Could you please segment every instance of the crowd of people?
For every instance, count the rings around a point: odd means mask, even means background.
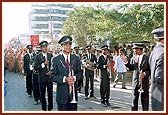
[[[125,47],[117,47],[114,51],[110,51],[109,45],[102,45],[100,49],[94,49],[91,45],[87,45],[85,48],[76,46],[72,49],[72,36],[64,36],[57,42],[61,45],[61,49],[58,53],[48,51],[48,41],[41,41],[38,47],[34,51],[32,45],[28,45],[26,48],[15,51],[11,49],[5,51],[4,70],[9,69],[9,71],[17,72],[25,76],[26,82],[26,92],[28,93],[28,97],[34,97],[34,104],[36,105],[41,102],[41,109],[44,111],[49,111],[53,110],[53,85],[54,81],[57,85],[56,92],[56,97],[57,107],[58,111],[77,111],[78,95],[81,91],[81,88],[84,87],[85,99],[91,98],[95,99],[94,92],[94,82],[95,78],[99,77],[100,81],[100,89],[101,105],[105,107],[112,105],[109,103],[110,93],[110,83],[114,83],[113,84],[114,89],[122,76],[122,89],[127,89],[126,85],[127,79],[127,70],[132,71],[132,102],[131,111],[138,111],[138,104],[139,96],[141,96],[142,111],[149,111],[149,88],[150,86],[149,81],[151,78],[151,93],[152,111],[164,111],[164,28],[159,28],[152,31],[156,45],[151,51],[146,52],[147,47],[142,43],[134,43],[133,46]]]

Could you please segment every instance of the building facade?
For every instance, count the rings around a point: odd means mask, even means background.
[[[33,4],[32,7],[32,11],[30,13],[30,34],[33,35],[41,35],[39,36],[44,37],[45,35],[45,39],[47,36],[49,39],[53,39],[53,37],[57,34],[61,34],[62,29],[63,25],[63,24],[66,20],[68,18],[67,13],[72,10],[73,10],[74,6],[73,4]]]

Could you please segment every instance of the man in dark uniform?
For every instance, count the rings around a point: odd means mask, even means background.
[[[53,81],[57,83],[56,98],[57,105],[57,109],[60,111],[77,111],[78,96],[77,93],[77,84],[78,80],[80,80],[82,76],[81,64],[79,59],[80,58],[75,55],[71,54],[70,55],[72,42],[72,37],[70,36],[63,36],[59,41],[58,43],[61,44],[62,50],[63,48],[62,54],[60,54],[52,59],[52,66],[51,70]]]
[[[50,77],[51,73],[50,69],[51,63],[51,59],[53,56],[52,54],[47,52],[47,50],[48,42],[46,41],[41,41],[41,43],[39,44],[41,47],[42,52],[40,53],[36,56],[35,65],[35,70],[39,71],[39,82],[40,94],[41,98],[42,110],[47,111],[47,110],[50,111],[53,109],[53,82],[51,76]],[[46,92],[46,88],[47,88],[48,100],[48,106],[47,108],[46,95],[45,97]]]
[[[102,54],[98,59],[98,68],[99,68],[101,72],[101,75],[100,80],[101,78],[100,88],[101,104],[105,107],[110,106],[109,100],[110,92],[110,80],[109,76],[110,78],[109,74],[110,76],[108,69],[108,68],[110,65],[110,63],[108,63],[108,56],[107,58],[108,52],[108,47],[107,45],[103,45],[101,48],[102,50]]]
[[[79,57],[80,61],[81,61],[81,54],[79,52],[79,46],[76,46],[72,49],[74,50],[74,54]],[[83,85],[83,77],[81,77],[81,78],[78,82],[78,92],[81,92],[81,89]],[[81,62],[81,63],[82,63],[83,62]]]
[[[40,94],[39,85],[38,78],[39,74],[38,70],[35,70],[34,68],[33,73],[33,91],[34,101],[34,105],[37,105],[40,100]],[[36,48],[36,55],[33,59],[34,63],[35,62],[36,56],[41,52],[41,48],[42,47],[38,46]]]
[[[127,63],[126,66],[127,67],[131,70],[133,70],[132,87],[132,111],[138,111],[138,105],[139,95],[141,96],[141,100],[142,108],[143,111],[148,111],[149,109],[149,83],[150,69],[148,61],[148,56],[147,56],[142,52],[144,47],[144,44],[142,43],[136,43],[134,44],[133,45],[133,50],[136,55],[131,58],[128,63],[127,59],[123,60]]]
[[[96,56],[92,53],[91,49],[91,45],[87,45],[89,46],[86,46],[87,53],[83,56],[87,58],[87,62],[85,62],[84,66],[85,64],[85,78],[86,76],[85,83],[85,99],[87,100],[89,97],[88,98],[89,94],[91,98],[95,98],[94,95],[94,70],[87,68],[91,66],[96,66],[97,62],[97,60]],[[88,91],[89,89],[89,80],[90,82],[90,92]],[[94,64],[89,64],[90,62]]]
[[[24,70],[24,74],[26,77],[26,90],[28,94],[29,99],[31,96],[32,98],[32,92],[33,88],[32,83],[33,67],[32,63],[33,65],[33,58],[35,55],[35,53],[33,53],[33,46],[31,45],[27,45],[27,47],[26,47],[28,50],[27,54],[23,57],[23,59],[24,67],[23,65]]]
[[[152,31],[152,34],[154,34],[154,38],[156,45],[150,55],[149,62],[151,70],[151,94],[152,110],[155,111],[163,111],[164,109],[164,84],[165,86],[164,81],[164,28],[157,28]]]

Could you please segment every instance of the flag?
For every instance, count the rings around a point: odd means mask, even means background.
[[[39,46],[39,35],[30,35],[30,40],[32,46],[33,44],[33,47]]]

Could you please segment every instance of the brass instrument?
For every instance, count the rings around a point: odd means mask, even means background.
[[[39,74],[39,71],[34,69],[34,60],[32,63],[32,66],[34,74]]]
[[[34,73],[35,74],[39,74],[39,71],[35,70],[34,67],[34,58],[31,58],[30,61],[29,66],[31,71],[32,69]]]
[[[33,70],[34,66],[34,62],[33,58],[31,58],[29,64],[30,71],[31,70]]]
[[[142,87],[142,81],[139,77],[139,81],[140,89],[139,88],[138,92],[143,93],[144,91]],[[142,73],[142,70],[139,72]]]
[[[72,93],[72,101],[69,103],[77,103],[75,96],[75,90],[74,81],[72,84],[74,85],[70,86],[69,85],[69,90],[70,92],[69,93],[73,92]],[[74,74],[73,69],[69,69],[69,76],[74,76]]]
[[[91,62],[90,60],[86,60],[85,65],[85,67],[89,70],[93,71],[97,68],[96,67],[95,63]]]
[[[96,68],[96,64],[92,62],[88,59],[87,58],[85,55],[82,59],[82,61],[84,65],[84,67],[88,69],[89,70],[94,71]]]
[[[39,74],[39,71],[34,69],[33,70],[34,74]]]

